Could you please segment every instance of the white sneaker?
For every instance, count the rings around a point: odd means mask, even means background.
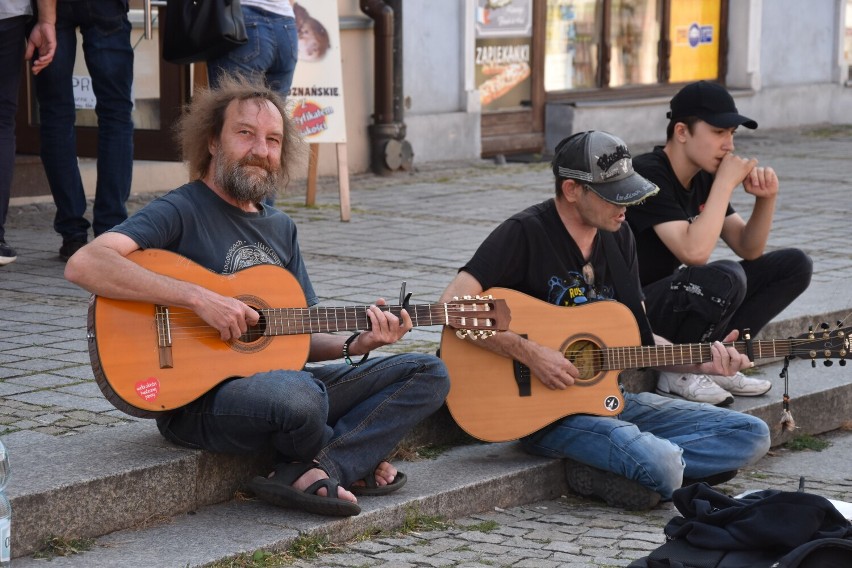
[[[724,406],[733,403],[734,399],[731,393],[717,385],[708,375],[700,375],[689,373],[660,372],[656,389],[657,394],[674,398],[683,398],[690,401],[707,403],[719,406]]]
[[[768,380],[749,377],[738,371],[734,376],[730,377],[726,376],[719,376],[711,375],[710,378],[720,387],[734,395],[741,396],[759,396],[769,391],[773,384]]]

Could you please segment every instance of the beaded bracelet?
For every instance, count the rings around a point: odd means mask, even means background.
[[[356,367],[364,363],[368,359],[370,352],[368,351],[362,358],[359,362],[355,363],[351,360],[349,352],[349,348],[352,343],[360,334],[360,332],[356,332],[348,338],[344,343],[342,349],[343,358],[348,365],[352,367]]]

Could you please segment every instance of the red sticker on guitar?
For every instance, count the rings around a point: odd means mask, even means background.
[[[151,401],[156,399],[159,395],[160,385],[159,381],[155,378],[151,378],[137,382],[135,386],[135,389],[139,396],[146,401]]]

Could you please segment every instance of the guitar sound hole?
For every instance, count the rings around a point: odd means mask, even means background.
[[[601,365],[600,356],[600,351],[597,345],[591,341],[587,340],[581,340],[570,343],[564,350],[562,354],[578,368],[580,380],[588,380],[592,379],[599,374]]]
[[[266,328],[266,318],[262,311],[260,314],[260,318],[257,324],[248,328],[246,332],[240,337],[240,341],[247,343],[252,343],[261,339],[266,336],[264,335]]]

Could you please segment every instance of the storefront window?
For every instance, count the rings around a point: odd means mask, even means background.
[[[613,0],[610,35],[612,41],[610,63],[610,87],[629,85],[652,84],[657,83],[658,58],[657,54],[660,35],[660,13],[658,0]]]
[[[581,88],[592,88],[597,86],[600,42],[600,26],[596,23],[601,20],[603,0],[548,0],[547,10],[544,84],[546,91],[557,91]]]
[[[725,0],[547,0],[544,87],[549,92],[686,82],[701,79],[718,79],[722,5]],[[665,60],[660,61],[661,53],[667,54]]]

